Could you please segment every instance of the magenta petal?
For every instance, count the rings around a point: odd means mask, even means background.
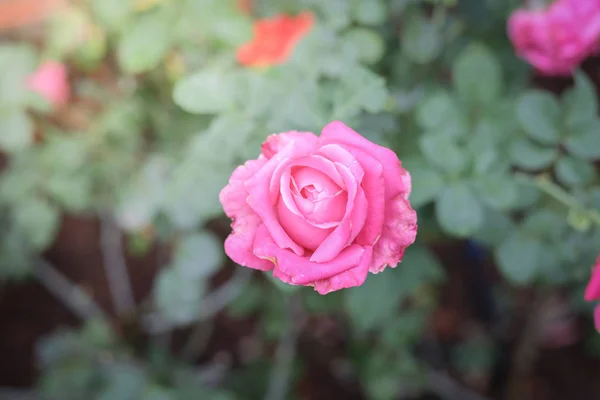
[[[322,132],[321,139],[323,144],[345,144],[356,147],[362,150],[378,160],[384,166],[383,173],[386,191],[386,200],[394,198],[402,193],[407,199],[410,192],[410,177],[407,172],[403,169],[397,155],[391,150],[371,142],[350,128],[340,121],[334,121],[327,125]]]
[[[322,295],[345,288],[360,286],[364,283],[367,277],[369,268],[371,264],[372,254],[372,247],[366,246],[358,266],[349,269],[341,273],[326,279],[320,280],[315,282],[315,290]]]
[[[600,256],[596,261],[596,263],[592,271],[592,275],[588,284],[586,288],[584,297],[586,301],[600,300]]]
[[[317,263],[309,261],[306,257],[298,256],[291,251],[286,249],[282,249],[275,244],[266,230],[261,226],[257,233],[254,252],[257,257],[269,260],[275,264],[275,268],[279,272],[273,276],[279,277],[282,276],[289,277],[289,282],[301,285],[308,285],[320,280],[327,279],[359,265],[365,250],[362,246],[352,245],[343,250],[334,260],[323,263]]]
[[[272,264],[264,260],[257,258],[253,253],[253,245],[258,227],[261,223],[260,219],[252,209],[246,203],[247,192],[244,185],[245,181],[263,166],[267,162],[262,155],[259,159],[246,162],[243,166],[236,168],[232,174],[229,184],[224,187],[220,194],[220,201],[227,215],[233,219],[232,226],[232,232],[225,241],[225,252],[232,260],[241,265],[261,270],[269,270],[273,268]]]
[[[374,247],[373,258],[373,263],[369,272],[376,273],[381,272],[386,266],[395,267],[401,260],[407,247],[414,242],[417,232],[417,215],[408,202],[401,194],[395,199],[388,203],[388,210],[382,234],[379,240]]]

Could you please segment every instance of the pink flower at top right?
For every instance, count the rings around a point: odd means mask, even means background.
[[[518,56],[524,59],[542,74],[547,75],[570,75],[587,57],[596,53],[600,50],[600,0],[557,0],[546,8],[536,9],[521,9],[514,12],[508,20],[508,35],[514,46]]]
[[[585,292],[585,301],[591,302],[600,300],[600,255],[599,255],[593,268],[591,277]],[[600,305],[597,305],[595,309],[594,317],[596,329],[600,332]]]

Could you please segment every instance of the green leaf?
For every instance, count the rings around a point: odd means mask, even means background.
[[[443,43],[443,39],[436,24],[424,18],[421,14],[413,15],[407,20],[407,24],[401,37],[402,43],[402,49],[405,55],[412,61],[417,64],[427,64],[431,62],[440,54]]]
[[[352,288],[345,290],[345,305],[346,311],[358,329],[363,330],[371,329],[383,324],[393,316],[399,304],[400,299],[406,294],[397,288],[398,282],[399,270],[397,270],[388,271],[384,274],[370,275],[362,286]]]
[[[157,307],[165,319],[176,324],[183,325],[193,322],[198,317],[201,307],[202,296],[205,290],[205,282],[201,279],[191,279],[180,269],[172,268],[168,268],[161,271],[158,276],[155,283],[154,294]]]
[[[23,105],[27,102],[30,92],[26,84],[27,77],[35,71],[37,59],[34,48],[24,44],[16,45],[6,45],[0,45],[0,105]],[[0,127],[0,141],[4,133]]]
[[[382,111],[388,98],[388,94],[384,79],[366,68],[358,67],[351,67],[346,69],[340,80],[339,85],[333,90],[333,107],[332,120],[346,120],[355,117],[362,110],[372,113],[376,113]]]
[[[518,181],[517,184],[518,195],[516,205],[515,203],[515,208],[519,209],[523,209],[532,206],[537,203],[540,198],[540,191],[537,187],[530,183],[526,182]]]
[[[598,104],[596,96],[596,92],[592,82],[582,71],[575,72],[575,85],[563,95],[563,101],[565,113],[565,125],[569,130],[578,131],[580,127],[585,126],[597,118]]]
[[[176,269],[180,271],[183,276],[187,277],[191,280],[195,280],[207,278],[221,266],[223,261],[222,243],[211,234],[207,232],[203,232],[186,236],[178,243],[172,265]]]
[[[452,77],[455,88],[460,96],[469,103],[477,106],[489,104],[494,100],[498,98],[502,90],[502,75],[500,66],[495,56],[491,53],[489,49],[480,44],[472,44],[465,49],[458,57],[455,61],[452,68]]]
[[[413,169],[409,171],[412,178],[412,188],[410,198],[411,205],[415,208],[434,200],[443,188],[445,184],[443,177],[439,173],[432,169],[427,169],[423,168],[421,169]]]
[[[566,222],[564,216],[555,211],[541,208],[531,212],[524,220],[522,226],[523,231],[530,236],[549,242],[554,242],[559,241],[566,227]]]
[[[521,126],[528,135],[532,138],[546,144],[554,144],[560,139],[561,133],[561,110],[557,99],[550,93],[537,90],[532,90],[523,94],[517,102],[516,107],[516,114]]]
[[[235,103],[237,86],[235,78],[231,73],[218,69],[206,69],[197,72],[180,80],[175,86],[173,93],[173,99],[175,103],[183,109],[191,113],[208,114],[223,112],[233,107]]]
[[[171,42],[172,25],[172,21],[169,14],[164,12],[153,12],[139,17],[131,26],[127,27],[119,44],[117,50],[117,57],[120,67],[127,73],[140,73],[148,71],[158,66],[163,59]]]
[[[517,232],[506,239],[496,251],[496,258],[501,271],[506,278],[513,283],[520,285],[525,285],[531,283],[536,276],[538,267],[543,254],[544,248],[537,238],[533,237]]]
[[[139,399],[147,378],[142,370],[136,366],[120,363],[112,363],[110,367],[105,369],[104,374],[106,381],[106,387],[102,389],[100,393],[97,397],[98,400],[111,400],[115,399],[128,400],[135,400]]]
[[[524,169],[531,170],[540,170],[552,164],[557,156],[559,152],[554,148],[543,147],[534,143],[529,140],[524,138],[521,138],[513,142],[509,150],[512,162],[516,165]]]
[[[600,130],[600,119],[596,117],[589,123],[579,126],[575,129],[572,129],[569,135],[566,139],[564,143],[565,148],[573,155],[584,159],[593,160],[600,159],[600,142],[599,138]]]
[[[14,215],[15,223],[23,235],[36,250],[43,250],[51,244],[59,227],[60,217],[59,210],[41,198],[32,197],[23,201],[16,206]]]
[[[419,141],[419,147],[427,160],[433,165],[437,167],[443,172],[451,174],[458,174],[464,170],[468,162],[467,155],[460,149],[452,138],[442,134],[437,134],[429,133],[422,136]]]
[[[118,31],[125,27],[132,12],[132,8],[130,4],[126,3],[121,0],[91,0],[91,7],[95,17],[105,26],[112,30],[116,30]]]
[[[352,28],[343,35],[343,40],[355,49],[358,55],[359,60],[367,64],[373,64],[379,61],[383,55],[385,50],[385,44],[381,36],[373,30],[364,28]]]
[[[9,152],[15,152],[23,150],[30,146],[33,142],[34,138],[33,125],[30,119],[24,111],[18,110],[0,110],[0,149]]]
[[[367,2],[360,0],[356,1],[353,1],[351,10],[354,19],[361,24],[370,25],[377,25],[383,23],[388,15],[384,2],[380,0],[372,0]]]
[[[445,276],[444,270],[437,257],[434,253],[425,246],[416,244],[409,247],[406,251],[402,260],[402,268],[399,274],[398,281],[402,283],[396,286],[398,290],[408,293],[413,293],[417,290],[424,284],[432,284],[441,282]]]
[[[472,191],[465,183],[458,182],[443,190],[437,200],[436,205],[436,217],[442,229],[448,233],[460,237],[466,237],[471,235],[479,229],[483,221],[483,210],[481,205]]]
[[[416,119],[422,129],[454,137],[465,135],[468,131],[467,120],[458,102],[447,91],[440,91],[426,97],[417,109]]]
[[[518,190],[517,183],[510,176],[502,174],[491,174],[481,177],[477,183],[477,187],[482,198],[490,207],[501,210],[508,209],[514,206],[518,199]]]
[[[503,212],[489,209],[484,212],[484,221],[481,225],[480,229],[474,234],[474,239],[483,244],[489,247],[495,247],[500,245],[515,229],[515,225],[511,219]]]
[[[170,164],[167,160],[159,156],[151,156],[142,167],[138,175],[124,193],[117,208],[117,218],[121,226],[125,229],[131,231],[140,230],[148,226],[164,201],[165,195],[164,186],[168,184],[168,175]]]
[[[556,174],[560,182],[568,186],[579,186],[588,184],[596,177],[596,170],[592,164],[584,160],[567,156],[563,156],[558,161],[556,167]]]

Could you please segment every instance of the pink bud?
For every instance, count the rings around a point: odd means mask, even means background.
[[[27,78],[27,87],[33,91],[39,94],[55,107],[61,106],[65,104],[69,101],[70,93],[70,86],[67,77],[67,71],[64,64],[54,61],[46,61],[38,67],[36,71]]]

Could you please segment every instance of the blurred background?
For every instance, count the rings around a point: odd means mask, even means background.
[[[511,0],[0,0],[0,399],[115,400],[243,399],[584,400],[600,398],[600,337],[592,325],[593,307],[582,296],[600,246],[600,135],[597,100],[600,61],[593,53],[572,75],[555,77],[539,74],[518,57],[506,33],[508,16],[524,4]],[[419,235],[399,266],[368,278],[365,285],[320,296],[310,288],[285,285],[265,273],[237,266],[222,251],[230,227],[217,198],[235,166],[258,156],[261,142],[271,133],[295,130],[316,132],[337,118],[371,140],[395,150],[414,180],[410,201],[419,214]],[[299,27],[300,13],[310,13],[315,19]]]

